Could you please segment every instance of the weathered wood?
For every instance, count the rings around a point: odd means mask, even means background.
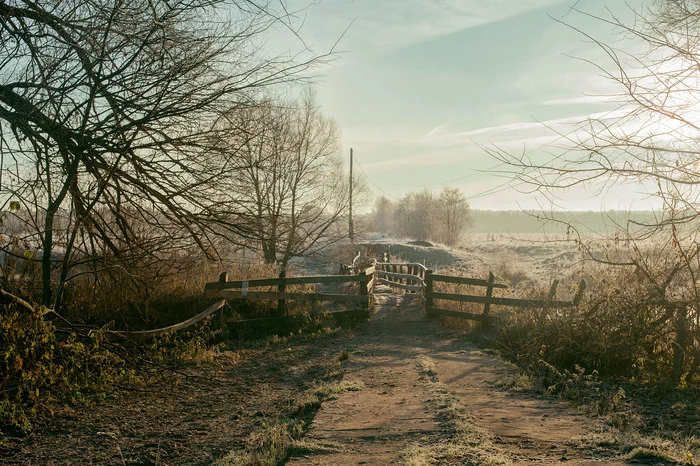
[[[377,282],[393,287],[397,287],[406,290],[418,292],[422,292],[424,290],[424,286],[418,285],[410,285],[399,283],[391,282],[385,279],[381,278],[377,278]]]
[[[140,331],[114,331],[113,333],[129,338],[136,338],[141,339],[152,338],[167,333],[179,331],[189,327],[203,320],[215,312],[224,307],[226,303],[226,299],[221,299],[215,303],[196,315],[182,322],[166,327],[157,329]]]
[[[554,301],[544,300],[507,298],[479,296],[446,293],[432,292],[428,294],[427,298],[432,300],[439,299],[462,302],[470,302],[482,304],[500,305],[522,307],[534,307],[534,308],[551,306],[552,307],[568,307],[575,306],[575,303],[566,301]]]
[[[577,306],[581,303],[586,287],[586,283],[584,279],[582,279],[579,283],[579,285],[576,293],[573,300],[572,304],[573,306]]]
[[[556,295],[556,291],[559,281],[560,280],[556,279],[553,282],[548,295],[547,300],[550,301],[554,300],[554,299]]]
[[[459,277],[446,275],[434,274],[432,275],[434,282],[454,283],[459,284],[487,287],[489,286],[488,280],[479,279],[464,277]],[[497,283],[493,283],[492,288],[500,288],[504,289],[508,288],[508,285]]]
[[[370,275],[372,276],[368,276],[368,279],[366,285],[367,292],[368,294],[372,294],[375,283],[377,279],[375,275]]]
[[[415,275],[399,273],[387,272],[380,270],[376,272],[380,277],[384,277],[396,279],[403,279],[409,281],[417,282],[419,283],[423,283],[423,280],[419,277]]]
[[[332,275],[328,276],[292,277],[285,277],[285,285],[304,284],[331,284],[336,283],[359,282],[363,281],[362,275]],[[210,282],[205,284],[205,290],[237,289],[242,287],[244,282],[247,282],[249,287],[272,286],[279,286],[280,282],[280,278],[270,278],[268,279],[242,280],[222,282]]]
[[[486,322],[490,322],[495,319],[493,316],[453,310],[449,310],[437,308],[427,308],[426,310],[428,317],[434,317],[441,316],[454,317],[474,320]]]
[[[285,301],[284,296],[286,289],[285,279],[286,273],[283,269],[279,274],[279,280],[280,282],[278,286],[278,293],[281,299],[278,299],[277,310],[277,315],[281,316],[285,315]]]
[[[365,282],[360,284],[360,291],[361,297],[366,298],[366,300],[361,302],[364,309],[369,310],[370,303],[371,297],[370,297],[372,289],[372,281],[374,277],[374,269],[375,268],[371,267],[365,270]]]
[[[495,278],[494,274],[490,271],[488,281],[486,293],[485,298],[491,298],[493,293]],[[489,315],[490,307],[490,302],[486,301],[484,305],[483,316],[486,317]]]
[[[424,273],[428,270],[423,264],[417,263],[402,263],[378,262],[377,261],[376,266],[383,269],[386,267],[391,266],[406,266],[410,265],[416,267]]]
[[[275,292],[248,292],[246,296],[241,296],[241,291],[237,290],[220,290],[216,293],[221,297],[233,300],[241,299],[258,300],[291,300],[300,302],[313,301],[353,302],[365,303],[371,298],[367,295],[328,294],[322,293],[293,293],[287,292],[283,293]]]
[[[425,302],[426,310],[432,309],[434,302],[433,295],[434,297],[433,284],[433,277],[432,270],[428,269],[425,273]]]

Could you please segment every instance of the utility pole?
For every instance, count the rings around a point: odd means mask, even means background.
[[[352,214],[353,200],[353,150],[354,149],[350,148],[350,174],[349,185],[350,189],[349,196],[349,237],[352,244],[354,245],[354,230]]]

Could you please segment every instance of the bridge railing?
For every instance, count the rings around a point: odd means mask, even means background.
[[[377,278],[377,282],[394,288],[398,288],[406,291],[410,293],[423,293],[425,288],[425,276],[428,269],[423,265],[419,263],[388,263],[379,262],[375,263]]]

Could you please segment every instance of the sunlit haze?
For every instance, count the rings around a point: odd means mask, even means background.
[[[551,206],[546,199],[525,192],[527,187],[516,185],[502,173],[504,168],[484,152],[483,147],[497,147],[515,153],[554,153],[550,145],[559,146],[555,130],[564,134],[590,114],[603,116],[619,107],[611,96],[616,91],[587,60],[606,64],[602,51],[571,25],[602,40],[617,40],[609,26],[571,11],[572,1],[541,0],[511,1],[502,0],[424,1],[322,0],[311,5],[304,0],[288,1],[289,11],[298,10],[299,35],[314,52],[335,51],[334,58],[316,79],[318,98],[328,114],[337,120],[341,129],[344,155],[354,148],[356,169],[366,178],[374,194],[397,198],[410,191],[455,187],[464,191],[474,209],[534,209]],[[600,196],[595,185],[563,192],[555,207],[577,210],[623,209],[649,209],[655,207],[647,194],[653,187],[631,185],[610,187]],[[594,14],[630,15],[626,3],[600,0],[582,0],[575,7]],[[282,43],[300,47],[299,39],[290,40],[288,32],[277,31],[268,44],[277,51]]]

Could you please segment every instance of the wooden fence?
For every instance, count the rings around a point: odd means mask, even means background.
[[[492,305],[541,308],[554,307],[567,307],[576,306],[580,303],[586,285],[585,281],[581,280],[576,295],[572,301],[555,301],[556,290],[559,280],[554,281],[550,289],[547,299],[524,299],[493,297],[494,289],[506,289],[507,285],[495,282],[495,277],[491,271],[487,280],[436,274],[427,269],[425,276],[425,292],[426,312],[429,317],[440,316],[449,316],[489,322],[492,318],[489,311]],[[433,286],[438,282],[481,287],[486,288],[485,295],[480,296],[464,294],[436,292]],[[438,308],[434,306],[435,300],[443,300],[457,302],[466,302],[484,304],[483,310],[481,314]]]
[[[277,316],[285,316],[287,301],[305,302],[312,301],[320,301],[344,303],[358,303],[364,314],[368,315],[371,302],[372,289],[375,283],[375,267],[370,267],[356,275],[341,275],[301,277],[286,277],[283,271],[277,278],[229,281],[224,273],[218,282],[213,282],[205,284],[205,298],[222,298],[232,300],[277,300]],[[310,292],[289,292],[285,289],[288,285],[309,284],[337,284],[339,283],[359,283],[359,294],[316,293]],[[250,288],[277,287],[277,291],[250,291]]]

